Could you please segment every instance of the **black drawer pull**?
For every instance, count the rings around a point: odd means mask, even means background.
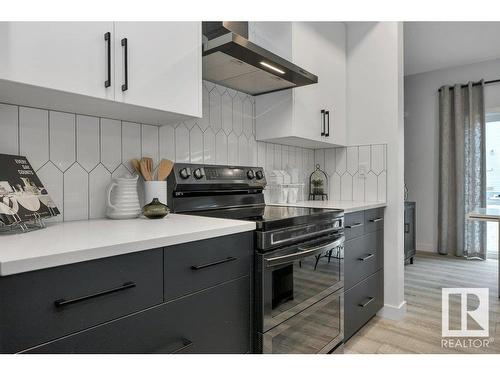
[[[106,290],[93,294],[66,300],[67,299],[60,299],[55,301],[54,303],[56,307],[62,307],[66,306],[87,300],[105,295],[111,294],[120,291],[136,287],[136,284],[133,282],[127,282],[122,285],[118,287],[113,288]]]
[[[200,265],[195,265],[191,266],[191,269],[194,270],[198,270],[213,266],[237,260],[237,258],[233,257],[228,257],[228,258],[213,262]]]
[[[358,304],[358,306],[363,308],[370,304],[375,298],[373,297],[368,297],[368,298],[367,302]]]
[[[327,112],[323,109],[321,110],[322,120],[322,127],[321,136],[324,136],[326,133],[326,121],[325,112]]]
[[[328,111],[326,111],[325,114],[327,118],[327,129],[325,133],[325,136],[328,137],[330,136],[330,112]]]
[[[371,253],[367,255],[368,256],[358,258],[359,261],[365,261],[375,256],[375,254]]]
[[[107,31],[104,35],[104,39],[107,45],[107,79],[105,82],[105,86],[106,88],[111,86],[111,33]]]
[[[181,346],[169,352],[168,354],[175,354],[179,353],[192,346],[193,344],[194,343],[187,339],[182,339]]]
[[[351,225],[346,225],[345,228],[350,229],[363,226],[363,223],[357,222],[359,223],[355,223]]]
[[[121,41],[121,46],[124,47],[124,84],[122,84],[121,89],[123,91],[127,91],[128,89],[128,39],[124,37]]]
[[[371,219],[369,221],[374,223],[378,222],[383,221],[383,218],[381,217],[377,218]]]

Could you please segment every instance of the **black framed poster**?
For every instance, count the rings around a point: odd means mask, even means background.
[[[0,221],[7,225],[22,222],[31,221],[36,219],[58,215],[60,212],[39,179],[26,157],[14,155],[0,154]]]

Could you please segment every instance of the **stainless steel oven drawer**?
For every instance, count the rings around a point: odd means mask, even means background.
[[[361,282],[345,293],[345,319],[344,323],[345,329],[345,340],[348,339],[368,322],[382,307],[384,302],[383,279],[383,269]]]
[[[346,291],[362,280],[371,275],[383,267],[384,241],[383,230],[369,233],[346,242],[344,249],[344,278],[345,280],[344,287]]]
[[[343,341],[343,288],[339,290],[327,296],[300,313],[296,315],[263,334],[261,333],[257,334],[257,351],[262,353],[271,354],[306,354],[327,353]]]

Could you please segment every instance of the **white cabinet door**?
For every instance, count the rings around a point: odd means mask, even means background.
[[[293,24],[293,57],[294,63],[312,72],[318,76],[319,83],[294,89],[294,131],[300,136],[308,139],[335,144],[345,144],[345,91],[346,87],[345,74],[345,27],[342,23],[322,22],[298,22]],[[323,126],[323,117],[321,110],[329,111],[329,127],[327,122],[325,127],[326,135],[322,136]]]
[[[115,22],[115,29],[115,80],[117,84],[115,87],[116,99],[125,103],[193,116],[201,117],[202,98],[201,89],[202,82],[201,71],[201,22]],[[122,40],[126,40],[127,46],[123,45]],[[127,72],[125,72],[125,62],[127,62]],[[122,87],[127,80],[127,87]]]
[[[110,46],[111,53],[108,65],[108,53],[107,42],[103,36],[108,32],[113,33],[113,22],[0,22],[0,79],[22,83],[100,98],[114,99],[113,81],[109,87],[105,87],[105,82],[108,78],[108,66],[111,68],[111,76],[113,72],[113,45]],[[111,36],[109,43],[113,42]]]

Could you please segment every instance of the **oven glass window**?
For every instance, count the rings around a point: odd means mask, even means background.
[[[338,289],[337,285],[341,279],[340,271],[339,249],[332,250],[306,257],[289,264],[274,267],[272,270],[272,300],[271,302],[272,310],[271,314],[273,318],[285,313],[289,313],[294,310],[298,312],[308,307],[326,295]]]

